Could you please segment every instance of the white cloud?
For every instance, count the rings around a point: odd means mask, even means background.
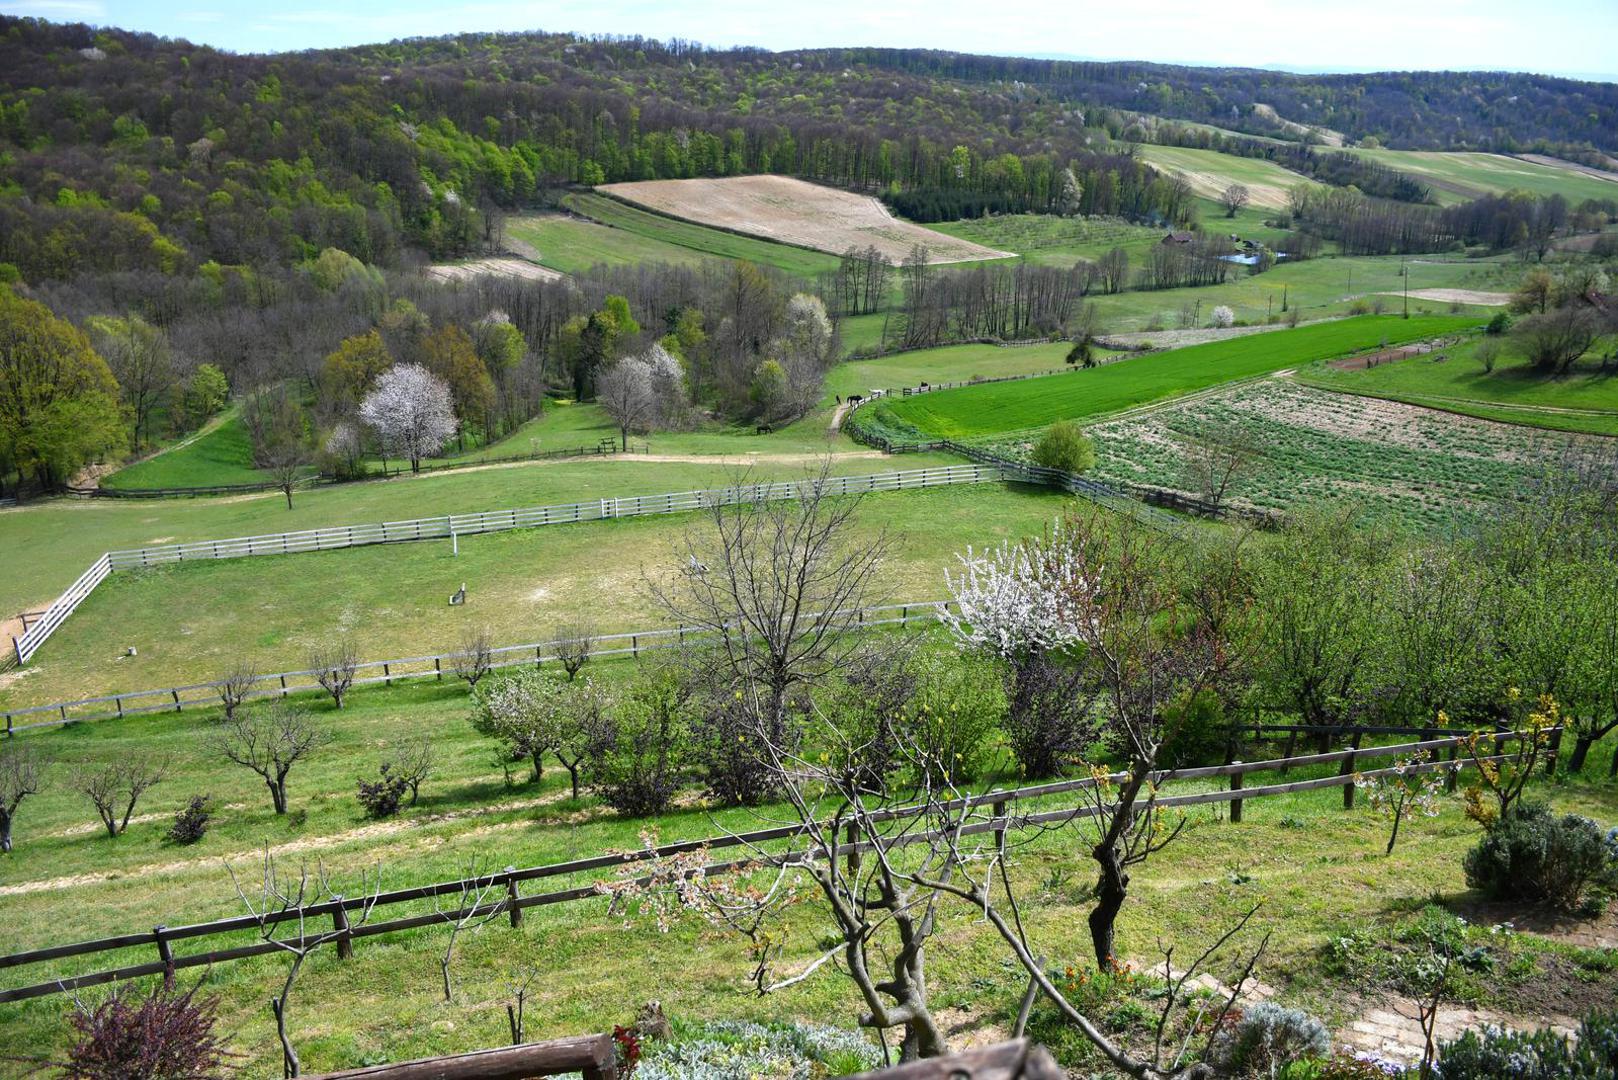
[[[84,19],[101,21],[107,18],[106,5],[98,0],[9,0],[0,7],[7,14],[60,19]]]

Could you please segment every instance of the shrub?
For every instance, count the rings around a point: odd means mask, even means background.
[[[408,780],[392,771],[390,763],[384,762],[380,768],[378,778],[372,782],[362,778],[358,780],[358,798],[368,817],[380,819],[396,815],[409,785]]]
[[[1512,320],[1508,313],[1502,311],[1496,313],[1485,327],[1485,333],[1491,336],[1502,336],[1511,328]]]
[[[601,722],[588,747],[594,787],[612,808],[628,815],[649,815],[666,811],[679,785],[680,776],[690,759],[690,692],[672,672],[659,672],[637,684]]]
[[[1581,1056],[1570,1040],[1548,1029],[1527,1033],[1486,1025],[1482,1029],[1465,1031],[1458,1039],[1439,1043],[1438,1075],[1444,1080],[1565,1080],[1578,1077],[1598,1077],[1600,1072],[1579,1070],[1575,1060]]]
[[[1521,803],[1510,809],[1465,857],[1463,864],[1468,885],[1495,899],[1545,901],[1567,910],[1576,909],[1590,888],[1618,884],[1618,866],[1599,826],[1588,818],[1570,814],[1558,817],[1542,804]]]
[[[1072,473],[1082,473],[1093,467],[1095,460],[1094,447],[1079,425],[1072,421],[1059,421],[1052,424],[1033,449],[1032,456],[1033,463],[1041,467],[1056,469]]]
[[[76,1080],[205,1080],[223,1075],[225,1045],[212,1033],[217,1013],[217,998],[196,999],[196,987],[183,993],[159,987],[137,1002],[133,993],[116,993],[93,1008],[79,1007],[70,1020],[78,1038],[68,1055],[64,1074]]]
[[[1265,1001],[1246,1010],[1240,1019],[1224,1033],[1212,1053],[1215,1063],[1226,1072],[1239,1075],[1273,1075],[1293,1062],[1305,1058],[1326,1056],[1331,1050],[1330,1034],[1321,1022],[1306,1013]]]
[[[177,844],[185,845],[195,843],[201,839],[209,827],[212,809],[209,797],[204,795],[196,795],[191,798],[185,807],[176,813],[173,824],[168,833],[168,839]]]
[[[1172,769],[1222,764],[1227,746],[1227,730],[1223,707],[1217,695],[1204,689],[1189,699],[1183,699],[1169,706],[1164,713],[1166,736],[1158,760],[1161,767]]]
[[[881,1051],[860,1033],[799,1023],[788,1025],[768,1025],[743,1021],[713,1022],[689,1029],[677,1022],[676,1038],[643,1045],[637,1080],[710,1080],[717,1077],[766,1076],[778,1080],[805,1080],[867,1071],[881,1064]]]
[[[1235,316],[1233,310],[1225,305],[1219,305],[1213,308],[1211,315],[1211,325],[1218,328],[1229,328],[1235,325]]]
[[[935,652],[922,657],[917,664],[917,687],[900,722],[907,740],[940,770],[935,778],[958,782],[975,778],[983,766],[993,736],[1006,712],[1005,689],[997,666],[991,659],[964,654]]]

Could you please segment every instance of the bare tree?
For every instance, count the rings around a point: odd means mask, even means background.
[[[252,442],[254,464],[269,473],[286,498],[288,509],[292,508],[292,495],[294,487],[314,458],[309,419],[303,406],[286,386],[277,386],[255,394],[244,403],[241,411]]]
[[[309,668],[319,683],[332,697],[338,710],[343,708],[345,698],[354,680],[358,665],[357,651],[351,640],[346,638],[336,642],[319,645],[310,650],[308,661]]]
[[[283,1075],[287,1078],[300,1076],[300,1062],[290,1035],[287,1019],[292,992],[305,959],[319,947],[347,937],[353,927],[368,921],[380,891],[380,866],[373,872],[362,872],[359,884],[359,901],[351,907],[332,887],[322,864],[317,861],[312,878],[308,862],[301,862],[295,882],[290,874],[283,877],[273,856],[267,850],[263,856],[261,880],[250,887],[242,882],[231,865],[226,864],[237,894],[256,928],[262,941],[287,954],[291,960],[280,993],[270,1001],[283,1054]],[[331,919],[330,914],[313,915],[310,909],[334,903],[343,911],[342,919]],[[318,919],[324,928],[316,928],[314,921]]]
[[[572,681],[589,661],[597,643],[599,632],[594,623],[583,613],[575,613],[557,627],[554,637],[556,658],[567,674],[568,680]]]
[[[1246,186],[1238,183],[1230,185],[1220,193],[1219,200],[1225,209],[1227,218],[1233,218],[1251,202],[1251,192]]]
[[[742,693],[771,744],[785,744],[789,693],[798,685],[824,678],[869,644],[869,633],[863,633],[863,609],[874,601],[875,577],[891,546],[885,535],[855,537],[852,527],[859,499],[829,494],[830,462],[826,460],[807,478],[799,482],[795,498],[780,500],[719,499],[709,511],[707,528],[692,530],[675,548],[676,573],[649,583],[654,596],[681,624],[708,632],[715,647],[691,654],[716,669],[717,681]]]
[[[164,779],[167,769],[167,761],[132,758],[119,760],[81,773],[77,785],[79,790],[93,805],[109,836],[116,837],[126,830],[139,799],[147,790]]]
[[[405,783],[410,792],[410,805],[415,805],[418,800],[420,785],[430,777],[435,763],[435,755],[431,736],[423,734],[408,738],[396,751],[390,759],[391,773]]]
[[[1228,425],[1217,430],[1199,429],[1181,436],[1178,440],[1181,457],[1181,481],[1189,491],[1218,511],[1223,508],[1227,496],[1253,472],[1258,460],[1258,449],[1250,437],[1236,425]]]
[[[506,912],[507,908],[500,888],[502,879],[494,875],[480,874],[478,861],[475,856],[468,863],[466,872],[460,881],[458,892],[433,897],[435,915],[449,927],[448,941],[439,962],[445,1003],[453,1001],[451,973],[454,950],[462,931],[475,931]],[[500,897],[491,904],[490,897]]]
[[[240,712],[212,740],[215,750],[234,763],[249,768],[261,777],[270,791],[275,812],[281,815],[287,813],[287,776],[296,764],[329,740],[329,732],[316,724],[310,714],[283,701],[278,701]]]
[[[254,666],[246,660],[237,660],[216,683],[216,690],[224,710],[224,720],[229,721],[234,719],[238,708],[245,703],[258,679],[258,675]]]
[[[642,358],[632,356],[620,359],[599,374],[596,381],[596,399],[620,429],[622,449],[627,450],[627,436],[632,431],[646,431],[658,413],[658,399],[654,389],[651,366]]]
[[[491,635],[486,628],[480,627],[468,630],[461,640],[458,650],[452,659],[452,670],[455,675],[467,682],[469,688],[475,689],[479,681],[492,669],[492,648]]]
[[[30,747],[9,747],[0,751],[0,853],[8,853],[13,849],[12,829],[16,812],[25,798],[39,792],[43,784],[44,762]]]

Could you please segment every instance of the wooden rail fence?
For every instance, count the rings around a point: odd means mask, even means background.
[[[6,734],[76,723],[190,709],[219,707],[219,682],[204,682],[39,705],[3,711]],[[428,678],[442,680],[446,674],[454,675],[455,663],[468,655],[459,651],[357,663],[354,687]],[[596,636],[592,657],[637,656],[642,652],[675,647],[700,639],[707,632],[699,628],[679,626]],[[908,626],[914,622],[935,623],[941,611],[953,605],[953,601],[924,601],[861,608],[856,613],[861,626]],[[295,694],[324,693],[314,669],[258,674],[249,690],[248,697],[285,697]],[[552,640],[491,648],[492,668],[537,665],[556,658],[564,642]]]
[[[43,619],[12,641],[18,664],[26,662],[109,573],[191,560],[278,555],[372,545],[438,539],[578,522],[686,512],[728,504],[801,498],[815,483],[834,496],[918,489],[958,484],[1025,480],[1026,469],[995,463],[976,463],[824,479],[764,483],[643,496],[611,497],[577,503],[366,524],[111,551],[103,555],[47,611]]]
[[[524,910],[601,896],[596,882],[523,896],[522,884],[621,867],[675,854],[790,841],[806,834],[802,823],[665,844],[649,850],[600,854],[586,858],[395,890],[370,896],[344,897],[265,916],[269,924],[330,918],[339,930],[348,924],[348,910],[378,909],[503,886],[501,899],[454,912],[435,911],[356,925],[339,943],[339,956],[349,956],[356,940],[476,916],[506,914],[511,927],[520,926]],[[1155,798],[1155,806],[1168,809],[1229,802],[1231,823],[1239,823],[1245,801],[1312,790],[1344,788],[1344,808],[1352,808],[1355,779],[1395,774],[1401,766],[1360,770],[1361,761],[1426,753],[1435,759],[1407,767],[1403,771],[1462,770],[1471,760],[1441,760],[1439,753],[1459,746],[1469,733],[1399,744],[1362,747],[1284,758],[1164,771],[1154,774],[1155,786],[1224,778],[1229,788]],[[177,971],[279,952],[278,945],[262,940],[198,953],[176,954],[175,943],[260,931],[260,921],[248,915],[183,926],[168,927],[34,949],[0,957],[0,970],[134,949],[154,950],[155,959],[0,990],[0,1002],[19,1001],[151,975],[172,978]],[[884,850],[945,837],[996,834],[1033,827],[1055,827],[1098,814],[1092,801],[1023,814],[1010,813],[1011,804],[1094,788],[1102,780],[1094,776],[1009,789],[998,789],[937,804],[890,808],[873,816],[879,821],[907,821],[928,813],[965,813],[979,807],[991,807],[990,817],[937,829],[896,834],[881,841]],[[1251,773],[1338,764],[1335,775],[1247,788],[1243,779]],[[743,859],[707,864],[706,873],[738,871],[770,860],[755,853]],[[871,851],[874,843],[863,840],[836,845],[836,857]],[[1490,732],[1497,745],[1519,737],[1516,732]],[[1118,783],[1125,774],[1114,774],[1105,780]]]

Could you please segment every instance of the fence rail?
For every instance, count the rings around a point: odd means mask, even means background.
[[[40,622],[13,641],[17,663],[26,663],[45,641],[110,572],[153,567],[181,561],[279,555],[381,544],[439,539],[567,523],[684,512],[728,504],[800,498],[814,487],[834,495],[920,489],[948,485],[1025,479],[1027,470],[1015,465],[985,462],[810,480],[774,482],[644,496],[610,497],[586,502],[346,526],[112,551],[103,555],[48,610]]]
[[[569,861],[501,871],[477,877],[418,886],[368,896],[340,897],[307,907],[266,915],[269,924],[329,917],[339,930],[347,925],[347,911],[382,908],[503,885],[502,899],[458,912],[411,915],[353,926],[338,954],[347,956],[355,939],[444,923],[464,914],[508,914],[511,926],[519,926],[523,910],[602,895],[595,882],[524,897],[522,883],[618,868],[676,854],[795,840],[810,828],[802,823],[671,843],[632,852],[611,852]],[[1337,787],[1345,788],[1344,808],[1352,808],[1355,779],[1416,771],[1450,770],[1452,776],[1472,762],[1458,760],[1455,753],[1470,733],[1393,745],[1350,749],[1217,766],[1160,771],[1154,775],[1155,787],[1196,780],[1228,779],[1228,789],[1155,797],[1155,805],[1165,808],[1230,803],[1232,823],[1241,821],[1241,806],[1246,800]],[[277,945],[264,941],[194,954],[176,955],[172,946],[179,942],[259,930],[260,921],[248,915],[57,945],[0,956],[0,970],[139,947],[153,949],[158,959],[0,990],[0,1002],[18,1001],[149,975],[172,976],[176,971],[281,951]],[[1092,788],[1103,780],[1119,783],[1123,773],[984,792],[938,804],[890,808],[875,815],[877,821],[906,821],[931,813],[957,813],[988,805],[992,816],[939,829],[895,834],[882,840],[884,849],[942,838],[1064,824],[1099,814],[1096,802],[1082,801],[1063,808],[1017,815],[1008,811],[1009,805]],[[1336,775],[1247,788],[1243,778],[1252,773],[1338,763]],[[1412,765],[1359,770],[1360,761],[1427,753],[1433,760]],[[708,873],[736,870],[765,861],[755,852],[744,859],[707,865]],[[870,839],[836,845],[836,856],[873,850]],[[1499,744],[1519,737],[1516,732],[1494,732],[1496,753],[1480,760],[1499,760]],[[1436,752],[1448,749],[1451,759],[1441,760]]]
[[[5,734],[85,722],[220,706],[219,682],[204,682],[39,705],[4,711]],[[429,678],[441,680],[447,672],[453,677],[456,663],[467,655],[454,651],[417,656],[365,661],[356,665],[355,687]],[[702,638],[704,629],[680,626],[596,636],[592,657],[637,656],[642,652],[669,648]],[[923,601],[858,608],[857,618],[862,626],[905,626],[918,621],[932,623],[953,601]],[[270,673],[256,676],[248,696],[262,698],[324,692],[313,669]],[[568,642],[554,640],[497,647],[490,650],[492,668],[535,665],[557,658],[559,648]]]

